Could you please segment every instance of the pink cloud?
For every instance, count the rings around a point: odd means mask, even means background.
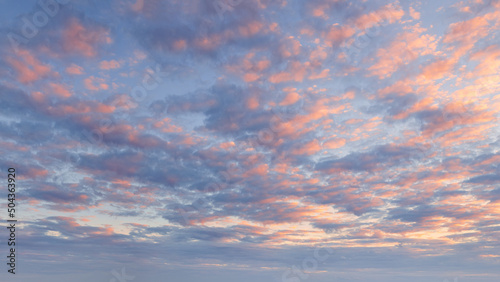
[[[256,57],[254,52],[248,52],[243,59],[239,61],[234,64],[228,65],[225,67],[229,72],[233,74],[237,74],[241,76],[245,82],[252,82],[256,81],[261,78],[261,74],[262,74],[264,70],[270,67],[270,61],[266,58],[262,58],[260,59]]]
[[[187,48],[187,41],[183,39],[179,39],[181,40],[176,40],[173,44],[172,46],[175,51],[179,51],[183,50]]]
[[[321,147],[318,141],[317,140],[313,140],[303,145],[296,149],[292,150],[292,152],[291,153],[295,155],[312,155],[316,153],[321,150]]]
[[[244,37],[250,37],[258,33],[263,29],[264,25],[262,22],[256,21],[252,21],[246,25],[240,26],[238,30],[239,30],[239,34]]]
[[[416,11],[413,7],[410,7],[409,12],[411,17],[416,20],[420,19],[420,13]]]
[[[479,64],[474,68],[472,75],[477,76],[486,76],[499,74],[500,66],[500,45],[492,45],[488,47],[471,55],[471,60],[478,60]]]
[[[300,99],[300,95],[298,93],[294,92],[289,92],[286,97],[281,101],[279,105],[284,106],[286,106],[291,105],[295,103]]]
[[[137,0],[132,6],[131,4],[131,9],[136,12],[141,12],[144,7],[144,0]]]
[[[158,129],[162,132],[167,133],[172,133],[181,132],[183,131],[182,127],[175,125],[170,118],[164,118],[163,120],[157,121],[153,123],[153,127]]]
[[[82,67],[77,65],[73,63],[68,67],[67,66],[66,71],[69,75],[70,74],[78,75],[83,74],[83,69]]]
[[[210,36],[206,36],[195,39],[194,44],[199,48],[203,50],[207,50],[208,51],[216,49],[217,47],[221,45],[223,41],[223,37],[219,34],[215,34]]]
[[[106,43],[110,43],[112,41],[108,36],[108,32],[102,28],[92,28],[86,27],[80,23],[79,19],[72,18],[67,26],[63,31],[62,38],[62,45],[64,50],[69,53],[77,53],[87,57],[93,57],[97,55],[97,51],[96,48],[98,44]]]
[[[322,70],[320,73],[312,74],[311,74],[308,78],[312,80],[318,79],[325,78],[329,76],[329,71],[331,70],[327,69]]]
[[[450,24],[447,32],[443,39],[443,43],[455,44],[451,46],[455,51],[453,57],[457,60],[462,56],[466,54],[469,50],[473,48],[477,41],[487,36],[498,28],[499,23],[498,19],[500,16],[500,11],[493,12],[464,21]],[[491,23],[496,23],[497,26],[491,26]]]
[[[281,55],[285,58],[288,58],[292,56],[296,56],[300,54],[301,49],[301,45],[299,41],[293,38],[287,38],[281,45],[279,50]]]
[[[420,56],[431,54],[434,54],[437,46],[437,42],[435,37],[430,35],[424,34],[425,29],[421,28],[418,25],[413,28],[413,31],[408,31],[400,34],[391,42],[389,46],[384,47],[377,50],[376,55],[377,61],[370,67],[368,69],[373,76],[377,76],[382,79],[390,76],[402,66],[408,64],[416,59]]]
[[[325,48],[321,46],[318,46],[317,49],[313,50],[310,54],[310,55],[309,59],[312,61],[321,61],[326,59],[328,55],[328,53],[324,50]]]
[[[51,93],[55,94],[60,97],[65,98],[71,97],[72,95],[71,93],[65,85],[61,84],[53,83],[49,83],[49,85]]]
[[[360,16],[354,20],[354,26],[361,30],[365,30],[370,28],[374,26],[382,24],[384,21],[391,24],[396,22],[402,18],[405,14],[401,7],[397,6],[393,4],[390,4],[383,7],[378,10]]]
[[[50,106],[46,107],[46,111],[50,114],[56,116],[72,115],[76,114],[99,113],[108,114],[113,112],[116,108],[113,106],[108,105],[95,101],[78,101],[80,102],[75,102],[71,104],[66,103],[64,104],[62,103],[54,106]],[[87,119],[83,119],[84,123],[88,120]]]
[[[14,58],[9,56],[6,60],[17,72],[17,78],[20,83],[30,83],[46,77],[50,75],[58,74],[52,71],[50,66],[46,64],[41,63],[33,54],[26,50],[19,50],[18,54],[20,54]]]
[[[266,164],[261,164],[247,171],[243,176],[244,177],[248,177],[256,175],[263,176],[267,175],[269,168],[270,167]]]
[[[422,71],[422,75],[428,79],[432,79],[434,80],[442,78],[444,76],[451,71],[452,71],[455,64],[455,61],[451,59],[442,59],[435,61],[428,65],[424,67]]]
[[[243,77],[244,81],[247,82],[252,82],[258,80],[260,77],[261,76],[256,73],[246,73]]]
[[[337,24],[335,24],[330,27],[329,31],[323,34],[323,37],[326,43],[329,47],[334,47],[338,46],[348,38],[354,35],[355,33],[355,29],[349,26],[341,26]]]
[[[249,98],[248,98],[246,102],[247,108],[251,110],[257,109],[259,106],[259,101],[257,97],[253,96]]]
[[[346,139],[342,138],[333,138],[335,139],[331,139],[323,143],[323,148],[328,149],[337,149],[343,147],[346,143]]]
[[[303,81],[305,75],[306,75],[307,70],[306,66],[309,64],[304,64],[300,62],[296,61],[292,61],[288,66],[287,70],[278,73],[273,75],[269,78],[269,81],[273,83],[279,83],[289,81],[294,81],[299,82]]]
[[[48,175],[48,171],[46,169],[30,167],[26,169],[24,175],[19,176],[20,179],[34,179],[42,177],[42,178],[47,176]]]
[[[100,69],[107,70],[113,69],[120,68],[120,63],[118,61],[114,60],[110,60],[108,61],[104,60],[100,62]]]

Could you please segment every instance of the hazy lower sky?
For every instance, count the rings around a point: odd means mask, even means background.
[[[3,268],[0,281],[191,282],[325,282],[356,281],[387,282],[500,281],[500,142],[499,138],[500,88],[500,0],[428,1],[258,0],[9,1],[0,1],[0,166],[6,183],[8,167],[15,167],[17,180],[16,279],[6,271],[8,230],[2,226],[0,250]],[[4,190],[0,218],[6,227],[7,196]]]

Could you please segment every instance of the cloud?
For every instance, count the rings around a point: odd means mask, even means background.
[[[19,56],[14,57],[12,56],[7,57],[6,60],[10,65],[17,73],[17,80],[21,83],[31,83],[43,78],[56,75],[49,65],[43,63],[35,57],[35,55],[31,53],[27,50],[19,50]]]
[[[64,51],[68,53],[75,53],[87,57],[95,57],[97,54],[97,47],[101,44],[106,43],[110,43],[111,41],[107,31],[103,28],[97,27],[91,27],[85,26],[76,18],[69,19],[65,29],[62,32],[62,46]]]
[[[335,250],[313,270],[304,272],[310,281],[429,281],[450,279],[449,275],[494,282],[499,270],[496,264],[499,196],[498,181],[498,89],[499,49],[495,41],[498,29],[498,2],[420,3],[409,5],[335,0],[289,1],[135,1],[59,4],[59,11],[36,35],[20,45],[18,55],[10,48],[2,48],[0,94],[1,167],[15,167],[26,220],[22,226],[25,257],[22,281],[84,281],[115,278],[110,271],[123,268],[145,281],[158,281],[167,276],[176,281],[251,281],[280,279],[289,267],[308,268],[318,245]],[[19,30],[43,7],[22,4],[7,8],[4,31]],[[139,86],[147,73],[158,83],[139,97],[130,91]],[[344,46],[357,57],[350,60],[342,54]]]
[[[63,98],[67,98],[72,96],[71,92],[66,88],[68,87],[61,84],[51,83],[49,85],[50,91],[51,93]]]
[[[86,88],[87,89],[92,91],[107,90],[109,87],[109,85],[104,82],[106,81],[102,78],[97,77],[93,76],[87,77],[89,78],[84,79],[84,84]]]
[[[102,60],[99,65],[101,69],[105,70],[116,69],[116,68],[120,68],[120,64],[119,62],[115,60],[109,60],[111,61]]]
[[[427,30],[424,28],[419,28],[417,25],[413,30],[404,32],[397,35],[395,39],[384,48],[378,49],[376,53],[377,60],[373,65],[368,68],[371,75],[377,76],[380,78],[386,78],[393,74],[401,67],[406,64],[409,64],[420,56],[428,55],[434,53],[437,46],[436,37],[429,34],[423,34]]]
[[[70,66],[66,68],[66,72],[70,74],[77,75],[83,74],[84,72],[83,68],[82,67],[75,64],[71,64]]]

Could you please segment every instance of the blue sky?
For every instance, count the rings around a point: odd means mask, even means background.
[[[103,1],[1,1],[0,82],[0,168],[16,167],[18,191],[18,281],[278,281],[282,282],[319,281],[497,281],[500,277],[499,217],[500,213],[499,140],[500,1],[348,1],[336,0],[288,1],[283,0]],[[9,279],[6,266],[0,280]]]

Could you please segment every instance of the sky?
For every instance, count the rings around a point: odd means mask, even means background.
[[[0,253],[3,267],[0,281],[71,281],[272,282],[329,282],[354,281],[389,282],[500,281],[500,127],[500,0],[432,1],[257,0],[123,1],[72,0],[0,1],[0,167],[6,184],[8,167],[16,169],[16,275],[8,274],[6,265],[8,229],[2,227]],[[7,196],[4,190],[0,220],[7,227]]]

